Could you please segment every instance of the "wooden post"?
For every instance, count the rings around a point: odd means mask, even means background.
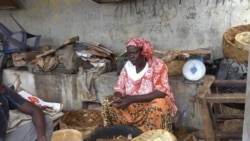
[[[247,83],[246,93],[245,104],[244,122],[243,129],[243,135],[242,137],[243,141],[249,141],[250,139],[250,74],[249,76],[250,72],[250,61],[248,61],[248,68]],[[248,60],[250,60],[250,54],[248,57]]]
[[[213,127],[213,125],[208,108],[208,104],[205,98],[206,94],[210,91],[210,88],[215,79],[215,77],[213,76],[205,76],[204,79],[204,83],[201,90],[198,95],[197,97],[198,99],[198,105],[201,116],[203,123],[205,135],[207,141],[215,141],[215,133]]]

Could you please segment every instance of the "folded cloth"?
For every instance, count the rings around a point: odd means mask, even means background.
[[[7,133],[12,131],[21,126],[22,125],[27,124],[25,123],[33,122],[31,121],[32,117],[31,116],[23,113],[17,110],[10,110],[9,113],[9,119],[8,124]],[[54,128],[58,122],[58,120],[65,114],[62,112],[57,112],[57,113],[46,115],[49,119],[50,118],[53,122]]]
[[[17,110],[10,110],[9,113],[9,117],[8,126],[7,133],[11,131],[15,130],[15,128],[31,121],[31,116],[23,113]]]

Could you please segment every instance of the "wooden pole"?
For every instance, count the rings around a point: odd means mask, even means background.
[[[250,61],[248,61],[248,68],[247,83],[246,93],[245,104],[244,122],[243,127],[243,135],[242,137],[243,141],[249,141],[250,139],[250,74],[249,76],[250,72]],[[250,54],[248,57],[248,60],[250,60]]]
[[[203,124],[205,131],[205,136],[207,141],[214,141],[216,140],[215,133],[213,128],[213,124],[211,119],[210,114],[208,110],[208,104],[205,97],[210,90],[210,88],[215,79],[215,77],[213,76],[205,76],[204,79],[204,83],[201,89],[201,90],[198,95],[198,105],[201,116],[203,123]]]

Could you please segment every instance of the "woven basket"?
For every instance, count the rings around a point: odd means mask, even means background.
[[[51,141],[83,141],[82,133],[80,131],[73,129],[64,129],[60,130],[57,130],[53,132]]]
[[[244,47],[240,46],[235,43],[235,36],[240,33],[245,32],[246,32],[250,31],[250,24],[248,25],[242,25],[233,27],[229,29],[224,33],[223,38],[223,54],[225,57],[226,58],[232,59],[238,62],[243,64],[247,64],[248,62],[248,52],[249,48]]]
[[[173,77],[183,76],[182,75],[182,68],[184,65],[186,61],[182,60],[173,60],[169,62],[166,62],[168,69],[168,76]]]
[[[173,51],[167,52],[155,50],[154,53],[154,57],[162,59],[164,61],[168,68],[168,76],[173,77],[183,76],[182,75],[182,68],[184,65],[186,61],[183,59],[176,59],[179,54],[178,55],[178,51]]]
[[[60,129],[75,129],[81,132],[82,132],[83,138],[87,138],[94,130],[98,128],[103,127],[103,120],[100,111],[94,110],[81,109],[81,110],[72,111],[65,113],[63,117],[61,119],[59,125],[60,125]]]

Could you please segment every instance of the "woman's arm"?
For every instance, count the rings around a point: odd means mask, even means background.
[[[166,94],[160,91],[156,90],[154,90],[154,91],[147,94],[141,95],[130,96],[132,100],[131,99],[131,103],[144,102],[148,102],[153,100],[157,98],[163,98],[167,95]]]
[[[128,95],[123,96],[125,97],[120,97],[120,99],[116,98],[112,104],[114,106],[118,108],[122,108],[123,109],[129,106],[130,104],[135,103],[144,102],[148,102],[153,100],[157,98],[163,98],[167,95],[166,94],[160,91],[156,90],[147,94],[141,95],[132,95],[134,96]],[[118,93],[117,94],[118,96]]]

